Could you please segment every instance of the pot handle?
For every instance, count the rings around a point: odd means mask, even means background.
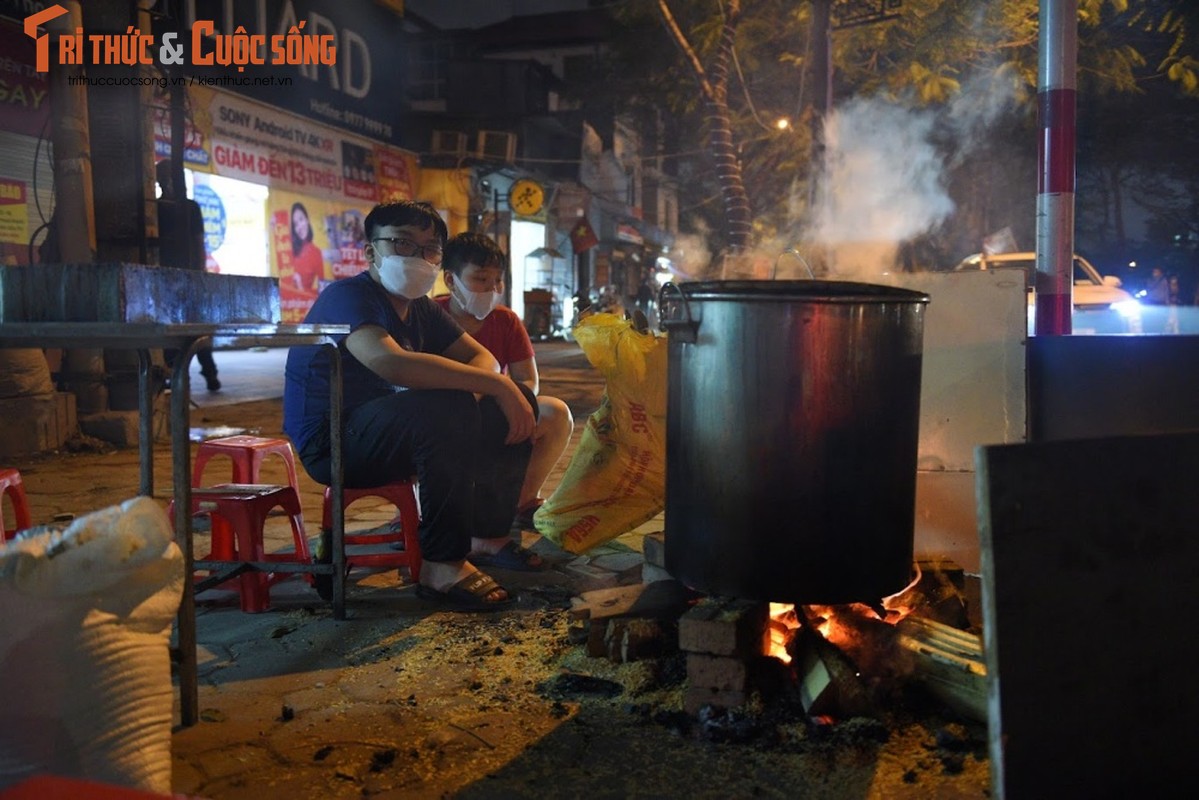
[[[699,323],[692,318],[687,298],[680,288],[672,282],[667,282],[659,289],[658,306],[660,317],[659,326],[660,330],[669,334],[676,340],[686,343],[695,343],[697,339],[697,334]],[[673,307],[673,303],[667,304],[667,298],[668,290],[673,290],[682,302],[683,319],[669,319],[666,315],[668,308]]]

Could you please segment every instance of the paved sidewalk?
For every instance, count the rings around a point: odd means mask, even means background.
[[[200,723],[171,735],[172,787],[180,795],[215,800],[326,800],[344,798],[692,798],[696,800],[739,797],[880,800],[986,797],[986,759],[958,757],[942,770],[931,724],[901,720],[881,743],[878,723],[838,725],[835,730],[787,718],[759,729],[742,713],[698,719],[682,711],[688,668],[667,646],[673,621],[663,621],[664,658],[621,663],[588,656],[588,635],[597,629],[609,636],[613,626],[590,627],[571,616],[571,599],[600,580],[637,583],[644,533],[664,528],[662,515],[577,559],[532,533],[525,541],[554,561],[553,569],[538,573],[492,572],[521,598],[513,610],[489,614],[457,614],[429,606],[395,570],[351,573],[346,620],[334,620],[330,608],[299,578],[274,586],[269,612],[245,615],[231,592],[205,592],[197,617]],[[18,461],[37,523],[105,507],[133,495],[138,485],[137,450],[133,449],[39,455]],[[224,388],[210,395],[197,380],[193,427],[234,427],[269,435],[281,431],[281,354],[216,354]],[[602,381],[574,344],[538,343],[545,393],[566,399],[576,417],[575,443],[603,392]],[[372,528],[390,521],[393,509],[366,501],[349,509],[350,529]],[[323,488],[301,473],[301,499],[308,530],[314,537]],[[156,498],[165,505],[171,484],[169,448],[160,440],[155,453]],[[292,546],[285,517],[268,522],[268,550]],[[285,481],[278,459],[268,460],[263,479]],[[551,493],[567,467],[566,457],[551,477],[545,493]],[[773,731],[770,739],[753,739],[757,730]],[[205,553],[206,541],[198,534],[195,550]],[[731,741],[743,729],[751,739]],[[211,483],[221,479],[213,463]]]
[[[242,614],[234,591],[211,590],[197,598],[201,723],[174,734],[175,790],[212,798],[264,796],[319,797],[356,796],[371,780],[372,739],[398,715],[419,720],[420,738],[411,745],[414,751],[454,749],[472,741],[475,754],[451,774],[403,769],[388,787],[409,786],[397,796],[435,796],[483,777],[503,751],[508,758],[559,722],[549,711],[553,701],[530,697],[467,724],[457,706],[478,701],[479,669],[470,663],[486,650],[490,691],[530,693],[530,675],[548,679],[556,670],[552,656],[567,647],[570,599],[609,573],[608,583],[640,581],[639,571],[630,569],[644,532],[662,529],[661,518],[579,558],[532,532],[523,533],[524,541],[554,565],[542,573],[514,573],[496,569],[492,574],[522,597],[515,611],[497,615],[462,615],[438,610],[416,597],[412,585],[397,570],[352,571],[347,596],[347,619],[339,622],[304,579],[289,579],[273,587],[269,612]],[[49,453],[18,459],[35,523],[62,521],[131,498],[138,485],[137,448]],[[216,353],[222,390],[208,393],[197,371],[193,374],[192,430],[280,435],[283,349]],[[564,398],[577,418],[574,442],[547,482],[548,497],[561,478],[588,415],[599,405],[603,381],[572,342],[538,343],[544,393]],[[387,524],[395,510],[383,500],[364,499],[349,509],[346,529],[359,532]],[[319,527],[323,488],[300,470],[300,494],[308,534],[313,540]],[[155,496],[165,506],[170,494],[170,457],[165,430],[160,432],[155,451]],[[286,516],[269,518],[264,542],[269,553],[294,547]],[[281,460],[270,456],[263,467],[262,481],[287,483]],[[227,462],[210,462],[204,481],[222,481]],[[315,763],[311,755],[325,747],[339,748],[331,763]],[[479,749],[480,736],[462,731],[491,726],[487,747]],[[196,554],[208,552],[207,536],[200,531],[193,542]],[[509,741],[503,747],[489,740],[501,730]],[[360,777],[348,782],[338,775],[349,771]]]

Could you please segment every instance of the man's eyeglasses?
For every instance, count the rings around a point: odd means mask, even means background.
[[[396,254],[405,257],[420,256],[430,263],[439,266],[443,257],[443,250],[441,246],[436,244],[423,246],[407,238],[393,237],[376,237],[370,241],[374,242],[385,241],[391,244]]]

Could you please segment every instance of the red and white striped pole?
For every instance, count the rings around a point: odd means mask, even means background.
[[[1040,0],[1038,95],[1039,150],[1038,155],[1038,187],[1036,229],[1036,299],[1035,334],[1040,335],[1064,335],[1071,334],[1072,282],[1074,231],[1077,26],[1077,0]]]

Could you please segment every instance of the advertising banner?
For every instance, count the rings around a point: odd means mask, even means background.
[[[34,41],[25,35],[19,27],[0,21],[0,129],[32,136],[48,133],[49,105],[49,87],[47,74],[37,72],[34,66],[35,54]]]
[[[271,260],[279,279],[282,322],[301,322],[321,289],[333,280],[358,274],[367,266],[362,254],[365,238],[363,223],[371,205],[356,206],[337,201],[317,199],[288,192],[272,190],[268,201],[268,217],[271,230],[270,238]]]
[[[382,199],[411,199],[414,195],[413,178],[417,164],[415,154],[347,134],[304,118],[232,94],[203,87],[189,87],[184,161],[188,168],[308,195],[340,198],[372,205]],[[165,96],[155,109],[155,151],[158,158],[170,157],[170,125]]]
[[[0,243],[25,244],[29,239],[26,185],[24,181],[0,178]]]

